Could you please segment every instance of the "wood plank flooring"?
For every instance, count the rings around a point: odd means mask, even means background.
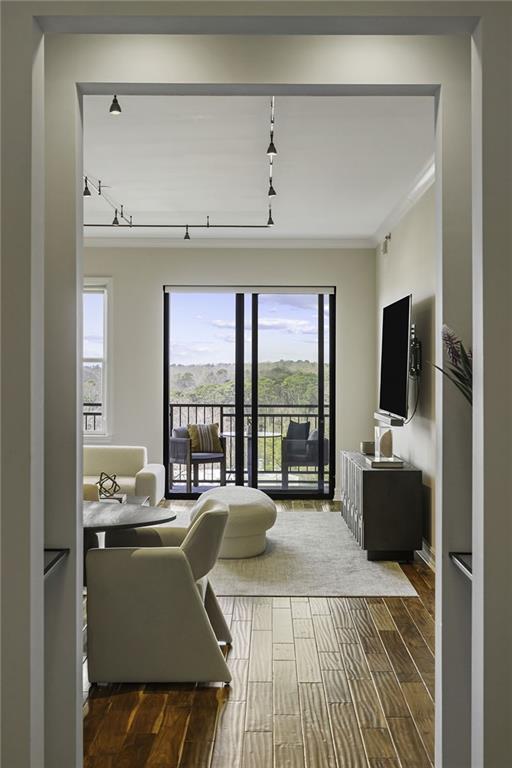
[[[227,597],[219,598],[235,639],[227,657],[234,678],[231,686],[164,685],[92,687],[84,706],[84,768],[308,768],[420,768],[434,765],[434,574],[419,561],[402,568],[419,593],[416,598],[297,598]]]

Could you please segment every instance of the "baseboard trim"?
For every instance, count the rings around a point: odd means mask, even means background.
[[[429,544],[424,540],[422,550],[418,550],[417,553],[419,556],[431,570],[435,572],[435,554]]]

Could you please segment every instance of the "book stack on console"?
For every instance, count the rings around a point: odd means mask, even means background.
[[[403,460],[399,458],[395,457],[385,457],[377,458],[374,456],[366,456],[366,461],[368,465],[372,468],[391,469],[399,469],[403,468],[404,464]]]

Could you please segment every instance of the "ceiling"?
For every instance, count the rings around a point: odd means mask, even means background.
[[[245,241],[260,245],[302,241],[306,245],[372,241],[427,174],[434,154],[434,105],[432,97],[371,97],[277,96],[275,100],[275,141],[278,152],[274,167],[274,185],[278,194],[273,203],[274,228],[190,230],[191,238],[202,245]],[[122,115],[109,115],[110,96],[85,96],[84,101],[84,172],[110,188],[104,190],[114,201],[122,203],[135,224],[204,224],[209,214],[211,224],[265,224],[268,216],[268,159],[266,152],[269,138],[270,98],[255,96],[121,96]],[[184,229],[85,227],[85,235],[92,245],[116,241],[155,244],[182,244]],[[114,214],[105,201],[96,194],[84,199],[84,221],[89,224],[110,224]]]

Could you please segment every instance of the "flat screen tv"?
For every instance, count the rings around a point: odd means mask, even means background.
[[[410,347],[411,309],[412,297],[409,295],[383,308],[379,407],[381,411],[406,419],[408,411],[409,355]]]

